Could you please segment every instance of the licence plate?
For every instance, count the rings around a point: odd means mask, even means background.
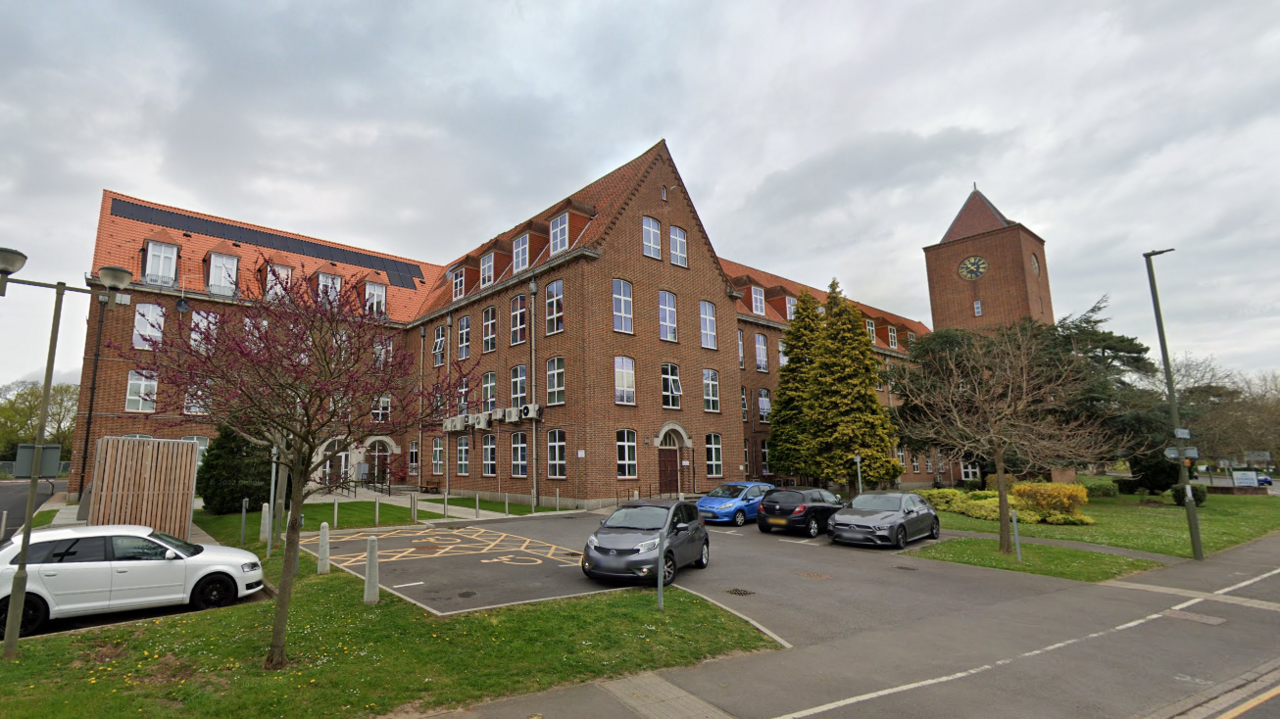
[[[770,518],[766,521],[772,525],[780,525],[784,526],[787,524],[787,520],[783,518]]]

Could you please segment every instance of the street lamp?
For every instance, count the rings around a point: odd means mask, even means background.
[[[29,486],[17,570],[13,577],[2,654],[6,660],[17,656],[17,645],[25,608],[25,598],[28,574],[26,566],[40,473],[42,448],[44,442],[56,350],[63,301],[66,290],[98,297],[101,292],[89,289],[69,288],[63,281],[55,284],[23,280],[11,280],[17,284],[55,289],[56,294],[53,318],[41,397],[40,410],[32,459],[32,475]],[[11,275],[25,266],[26,256],[22,252],[0,247],[0,296]],[[117,267],[106,267],[99,271],[108,290],[109,306],[114,307],[116,291],[128,286],[132,279],[130,271]]]

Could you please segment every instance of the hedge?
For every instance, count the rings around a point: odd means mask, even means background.
[[[1077,515],[1088,501],[1088,494],[1085,487],[1079,484],[1017,483],[1012,487],[1012,494],[1024,502],[1027,506],[1043,515],[1063,514],[1068,515]]]

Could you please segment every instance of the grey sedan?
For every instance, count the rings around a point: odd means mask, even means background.
[[[940,524],[936,511],[926,500],[915,494],[899,492],[868,492],[855,497],[850,504],[832,515],[828,522],[828,535],[834,543],[856,543],[905,548],[908,542],[922,537],[939,538]]]
[[[671,584],[679,568],[691,564],[699,569],[709,565],[709,538],[695,505],[684,501],[657,499],[629,502],[617,508],[588,539],[583,552],[581,567],[585,575],[591,578],[640,579],[656,578],[659,565],[659,535],[664,535],[663,584]]]

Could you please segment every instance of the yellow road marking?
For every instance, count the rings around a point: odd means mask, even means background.
[[[409,543],[423,546],[378,550],[378,562],[387,562],[448,556],[506,553],[507,557],[481,561],[532,566],[546,559],[566,565],[577,565],[580,561],[576,552],[547,542],[477,527],[458,529],[427,528],[394,530],[386,533],[359,532],[341,537],[340,541],[348,541],[376,536],[380,539],[414,537]],[[365,562],[366,552],[332,555],[331,561],[340,566],[353,566]],[[303,540],[304,544],[318,543],[318,536]],[[523,558],[511,556],[512,551],[532,555]]]
[[[1276,686],[1263,694],[1256,697],[1230,710],[1226,713],[1219,715],[1217,719],[1234,719],[1242,714],[1275,697],[1280,694],[1280,686]]]

